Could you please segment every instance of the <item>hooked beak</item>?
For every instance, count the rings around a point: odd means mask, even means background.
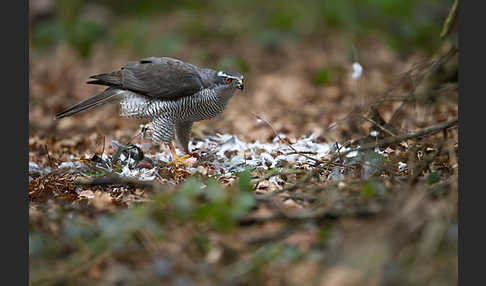
[[[238,82],[237,89],[238,87],[241,91],[242,90],[244,89],[244,85],[242,80],[239,80]]]

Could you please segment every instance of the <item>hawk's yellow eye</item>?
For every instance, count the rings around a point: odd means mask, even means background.
[[[232,79],[231,78],[227,78],[226,77],[225,82],[228,84],[232,82]]]

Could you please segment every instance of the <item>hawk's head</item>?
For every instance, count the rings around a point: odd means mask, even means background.
[[[226,85],[230,87],[238,88],[242,90],[243,90],[244,86],[243,81],[243,77],[240,73],[227,71],[218,71],[216,75],[218,84],[222,85]]]

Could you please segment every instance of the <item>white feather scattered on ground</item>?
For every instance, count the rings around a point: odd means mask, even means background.
[[[403,171],[407,169],[407,164],[402,162],[398,162],[398,171],[401,171],[399,172]]]
[[[352,66],[353,70],[352,77],[354,79],[360,78],[362,74],[363,69],[361,65],[357,62],[354,62]]]
[[[259,169],[266,170],[281,167],[289,163],[299,169],[305,165],[310,170],[315,161],[300,154],[319,160],[324,160],[326,156],[338,149],[342,152],[346,152],[351,149],[335,142],[329,143],[316,143],[317,134],[313,133],[309,136],[301,137],[291,144],[292,148],[286,143],[280,141],[286,136],[281,134],[269,143],[261,143],[257,141],[249,143],[240,140],[237,136],[229,134],[219,134],[215,136],[209,136],[204,140],[195,140],[189,143],[190,150],[202,154],[214,153],[206,158],[212,158],[211,162],[205,159],[205,163],[214,166],[214,174],[221,176],[232,176],[236,173],[248,169],[252,170]],[[138,168],[134,159],[120,153],[120,160],[124,166],[119,174],[124,177],[137,178],[141,180],[154,180],[157,175],[157,168]],[[167,150],[163,152],[158,152],[152,155],[146,152],[145,156],[155,161],[169,162],[171,158],[170,152]],[[50,168],[41,168],[33,162],[29,162],[29,174],[41,175],[51,172]],[[80,168],[84,166],[83,162],[73,161],[74,156],[68,156],[68,160],[61,163],[58,167]],[[186,161],[191,164],[185,169],[193,174],[198,171],[198,163],[196,158],[192,157]],[[328,179],[339,181],[345,179],[336,166]],[[358,152],[354,151],[346,154],[345,158],[352,158],[357,156]],[[272,177],[271,182],[280,188],[277,177]],[[111,156],[103,153],[102,160],[107,161]],[[93,157],[89,154],[85,154],[86,158]],[[177,153],[182,155],[181,151],[177,149]],[[378,148],[375,152],[382,153]],[[400,170],[404,165],[399,165]]]

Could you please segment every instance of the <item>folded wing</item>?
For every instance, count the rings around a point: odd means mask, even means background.
[[[150,97],[162,99],[175,99],[192,95],[202,89],[204,86],[196,66],[183,62],[179,60],[165,57],[160,58],[154,57],[142,59],[137,62],[129,62],[118,71],[106,74],[102,74],[91,76],[95,80],[87,82],[91,84],[97,84],[117,87],[123,89],[130,90]]]

